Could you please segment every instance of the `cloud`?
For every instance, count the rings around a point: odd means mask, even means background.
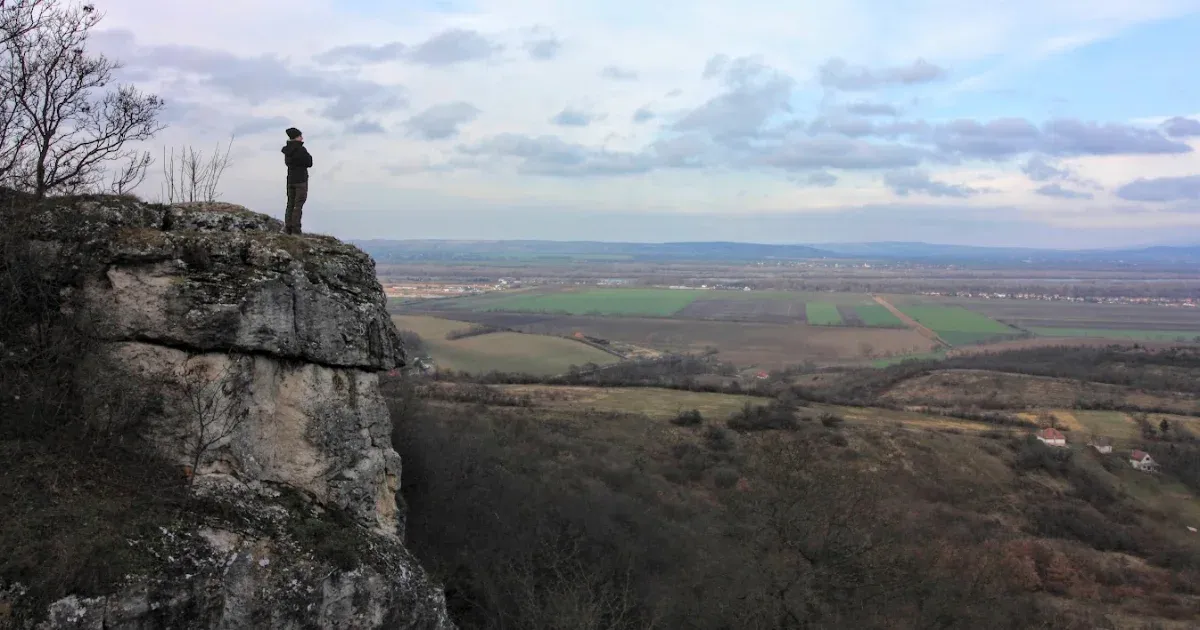
[[[1182,117],[1173,117],[1163,123],[1163,129],[1167,136],[1174,138],[1180,138],[1200,136],[1200,122],[1194,119]]]
[[[426,140],[439,140],[449,138],[458,134],[460,125],[475,120],[481,110],[469,103],[458,101],[434,105],[408,119],[405,124],[410,136]]]
[[[357,44],[341,46],[330,49],[316,56],[314,60],[319,63],[331,65],[354,65],[378,63],[403,59],[408,48],[402,43],[398,42],[379,45]]]
[[[958,3],[924,3],[898,12],[845,2],[787,8],[777,21],[750,20],[767,2],[735,7],[709,1],[671,5],[669,17],[650,5],[636,7],[460,2],[462,11],[370,4],[346,13],[337,3],[299,3],[286,28],[278,27],[278,2],[162,3],[164,14],[149,0],[105,2],[105,25],[133,30],[124,42],[98,30],[88,46],[116,44],[110,56],[128,64],[120,78],[165,96],[170,126],[156,143],[205,145],[232,130],[251,136],[239,145],[248,153],[268,148],[294,123],[320,142],[325,166],[341,164],[346,186],[337,196],[339,212],[353,206],[378,208],[380,225],[408,203],[388,183],[388,165],[411,169],[406,193],[443,196],[446,208],[475,202],[496,208],[536,202],[571,212],[690,210],[697,213],[798,214],[814,209],[853,223],[845,209],[908,200],[949,221],[995,200],[994,222],[1109,221],[1125,206],[1148,210],[1140,222],[1200,226],[1200,213],[1177,217],[1200,204],[1123,201],[1114,191],[1136,179],[1200,173],[1197,137],[1184,135],[1200,115],[1181,121],[1104,119],[1112,112],[1165,111],[1152,97],[1171,87],[1165,72],[1135,80],[1140,57],[1117,69],[1073,55],[1068,109],[1078,120],[1045,120],[1044,73],[1030,73],[1049,39],[1069,40],[1081,33],[1107,39],[1136,24],[1168,19],[1164,4],[1106,1],[1087,16],[1022,0],[985,11]],[[233,200],[269,208],[268,160],[244,160],[226,195]],[[612,45],[630,36],[631,23],[652,54],[614,56]],[[1058,190],[1096,196],[1091,203],[1053,199]],[[1145,88],[1104,95],[1104,79]],[[547,122],[564,111],[577,125],[560,126]],[[885,173],[908,192],[902,198],[883,182]],[[612,82],[635,69],[637,82]],[[1096,189],[1079,183],[1081,175],[1097,179]],[[1185,61],[1161,58],[1174,71]],[[674,238],[658,230],[646,238]]]
[[[1155,130],[1139,128],[1117,123],[1100,124],[1069,119],[1059,119],[1047,122],[1043,127],[1043,151],[1049,154],[1063,156],[1080,155],[1159,154],[1174,154],[1191,152],[1192,148],[1184,143],[1170,140]]]
[[[805,177],[801,181],[809,185],[821,187],[832,187],[837,183],[838,179],[835,175],[825,171],[820,171],[809,174]]]
[[[853,117],[836,117],[832,118],[822,117],[811,122],[808,127],[809,133],[835,133],[852,137],[860,137],[876,134],[876,128],[873,122],[865,118]]]
[[[931,82],[946,77],[946,70],[920,58],[908,65],[890,67],[873,70],[863,66],[855,66],[840,58],[831,58],[818,69],[820,84],[826,87],[846,91],[863,91],[891,85],[911,85]]]
[[[795,83],[791,77],[765,65],[760,59],[749,57],[713,62],[723,56],[718,56],[709,61],[705,74],[711,70],[720,74],[725,87],[724,91],[683,115],[674,125],[674,130],[682,132],[697,131],[706,133],[720,142],[737,142],[760,133],[774,116],[792,111],[789,103]]]
[[[484,156],[520,159],[520,165],[518,171],[525,174],[565,177],[571,176],[620,175],[645,172],[652,168],[651,158],[643,154],[628,152],[614,152],[589,148],[579,144],[567,142],[556,136],[545,135],[537,136],[509,133],[503,133],[470,146],[459,146],[460,153],[470,156]]]
[[[559,126],[578,127],[585,127],[599,119],[599,117],[589,113],[580,110],[569,108],[565,108],[551,118],[550,122]]]
[[[361,135],[382,134],[386,131],[380,123],[373,121],[368,121],[365,120],[352,123],[347,128],[347,132],[354,135]]]
[[[400,42],[392,42],[378,45],[366,44],[353,44],[334,47],[315,56],[313,60],[322,65],[368,65],[396,61],[404,61],[433,67],[446,66],[487,59],[501,51],[503,47],[476,31],[464,29],[449,29],[434,35],[419,45],[410,47]],[[557,50],[543,51],[552,56]],[[542,44],[555,40],[542,40]]]
[[[256,116],[246,118],[233,127],[232,134],[235,136],[243,136],[254,135],[268,131],[274,131],[280,133],[290,125],[289,120],[281,116],[271,116],[267,117]]]
[[[1051,163],[1042,156],[1035,155],[1030,157],[1026,164],[1022,166],[1022,171],[1033,181],[1041,182],[1069,177],[1070,173],[1067,169]]]
[[[563,48],[563,43],[557,38],[551,36],[534,40],[526,43],[525,48],[532,60],[545,61],[551,60],[557,57]]]
[[[1180,177],[1139,178],[1118,188],[1116,192],[1117,196],[1123,199],[1131,201],[1165,202],[1174,201],[1193,201],[1200,200],[1200,174]]]
[[[1044,196],[1068,199],[1092,199],[1093,195],[1090,193],[1067,189],[1056,183],[1041,186],[1035,190],[1036,193]]]
[[[476,31],[464,29],[451,29],[442,32],[414,47],[406,53],[406,58],[415,63],[431,66],[445,66],[486,59],[501,51],[503,47],[493,42]]]
[[[1057,119],[1046,122],[1040,129],[1029,121],[1019,118],[1002,118],[983,123],[972,120],[959,119],[936,127],[933,133],[934,142],[940,150],[953,156],[988,159],[1006,159],[1024,153],[1037,152],[1056,157],[1095,155],[1173,154],[1191,152],[1192,148],[1184,143],[1171,140],[1154,130],[1116,123],[1101,124],[1070,119]]]
[[[888,172],[884,176],[884,183],[900,196],[907,196],[911,193],[924,193],[930,196],[965,198],[982,192],[965,186],[949,184],[932,180],[927,172],[914,169]]]
[[[707,61],[703,70],[702,75],[703,79],[710,79],[718,76],[724,73],[726,67],[730,61],[729,56],[724,54],[716,54]]]
[[[898,116],[899,112],[897,108],[891,105],[883,103],[858,102],[846,105],[846,111],[851,114],[866,116]]]
[[[829,168],[852,170],[865,169],[881,169],[917,166],[929,154],[925,150],[904,145],[875,143],[838,136],[792,137],[783,142],[776,148],[753,159],[753,163],[772,166],[787,170],[803,170]]]
[[[1027,120],[1015,118],[1003,118],[983,123],[973,120],[960,119],[935,127],[933,132],[934,142],[941,151],[950,154],[972,157],[993,158],[1004,158],[1038,149],[1041,138],[1041,131]]]
[[[600,73],[600,76],[607,79],[621,81],[632,81],[638,79],[638,73],[635,71],[621,68],[612,64],[603,68]]]
[[[318,111],[322,116],[338,121],[349,121],[363,114],[391,112],[403,109],[409,104],[404,86],[383,84],[338,73],[294,66],[275,56],[267,55],[244,57],[227,52],[192,46],[170,44],[145,46],[138,45],[132,34],[126,31],[100,31],[91,36],[91,45],[98,51],[120,60],[129,68],[150,70],[158,72],[171,71],[190,76],[198,88],[219,93],[257,106],[277,100],[292,103],[297,99],[312,98],[324,101],[324,107]]]
[[[722,163],[722,159],[716,146],[701,134],[691,133],[657,140],[648,149],[654,167],[686,169],[713,166]]]

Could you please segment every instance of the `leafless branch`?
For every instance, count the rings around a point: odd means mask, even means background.
[[[213,373],[212,366],[197,362],[184,370],[182,385],[184,422],[183,431],[183,442],[186,454],[190,462],[190,477],[193,481],[201,465],[212,450],[236,434],[248,418],[248,410],[239,402],[235,394],[245,389],[245,375],[236,359],[229,357],[223,367]]]
[[[0,47],[10,40],[24,35],[40,26],[46,13],[53,8],[56,3],[54,0],[0,0]]]
[[[163,170],[162,201],[166,203],[189,202],[213,202],[219,198],[219,185],[223,174],[231,164],[230,154],[233,141],[232,137],[223,152],[218,144],[212,155],[205,157],[204,153],[190,146],[181,148],[177,157],[174,147],[168,153],[165,147],[162,165]]]
[[[144,181],[149,167],[153,160],[149,152],[145,152],[131,156],[127,163],[114,173],[111,177],[108,188],[111,193],[120,195],[129,193]]]

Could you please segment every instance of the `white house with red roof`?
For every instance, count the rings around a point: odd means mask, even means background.
[[[1037,432],[1036,436],[1038,440],[1049,446],[1058,447],[1067,447],[1065,435],[1057,429],[1050,427]]]
[[[1152,471],[1156,470],[1158,466],[1148,453],[1140,450],[1133,450],[1130,455],[1130,465],[1136,469],[1144,471]]]

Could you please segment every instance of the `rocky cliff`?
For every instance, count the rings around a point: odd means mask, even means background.
[[[152,536],[131,536],[128,544],[159,560],[152,571],[130,576],[107,596],[71,597],[54,602],[38,629],[276,628],[451,628],[441,593],[403,547],[403,512],[398,495],[401,461],[390,445],[390,421],[379,386],[379,372],[404,365],[406,356],[388,316],[371,257],[331,237],[285,235],[276,220],[231,204],[153,205],[126,198],[96,197],[46,204],[23,217],[39,255],[60,271],[68,305],[88,320],[95,348],[78,377],[105,385],[90,392],[126,388],[158,402],[136,417],[123,418],[159,457],[175,464],[195,495],[224,508],[164,525]],[[0,585],[0,608],[20,601],[21,585]]]

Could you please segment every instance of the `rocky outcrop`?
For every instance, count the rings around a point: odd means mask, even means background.
[[[262,354],[330,366],[385,370],[404,363],[404,351],[383,307],[385,299],[375,277],[373,260],[358,248],[324,236],[296,237],[282,233],[279,221],[230,204],[193,204],[162,207],[126,202],[83,201],[66,212],[47,208],[35,221],[41,236],[56,249],[104,266],[103,274],[87,278],[85,304],[106,316],[101,334],[108,339],[144,341],[192,350]]]
[[[150,205],[128,198],[99,197],[45,204],[21,217],[43,256],[55,260],[70,306],[87,318],[100,347],[82,378],[111,385],[92,389],[132,388],[160,401],[150,413],[127,419],[149,446],[191,478],[195,492],[232,507],[223,517],[206,516],[164,527],[158,540],[130,540],[161,555],[160,571],[135,577],[109,596],[59,600],[40,629],[74,628],[451,628],[441,594],[401,544],[403,517],[398,494],[402,463],[390,443],[390,425],[377,374],[404,365],[406,356],[388,316],[371,257],[331,237],[286,235],[278,221],[231,204]]]

